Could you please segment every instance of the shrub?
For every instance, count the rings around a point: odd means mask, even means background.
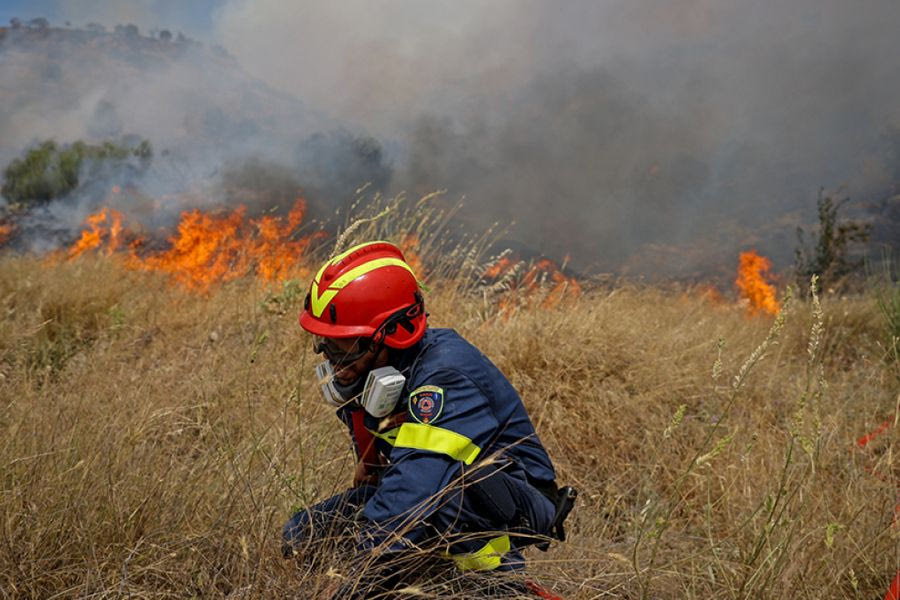
[[[806,289],[812,276],[817,276],[824,289],[832,289],[845,284],[848,277],[862,266],[862,259],[851,259],[851,244],[862,243],[868,240],[870,228],[869,224],[853,221],[839,222],[838,213],[840,207],[848,202],[850,198],[845,198],[837,202],[829,195],[820,190],[817,202],[819,224],[813,248],[807,247],[804,237],[805,232],[801,226],[797,228],[798,246],[795,251],[795,272],[797,285],[802,289]]]
[[[4,182],[0,193],[12,203],[27,207],[48,202],[54,199],[64,196],[80,185],[84,167],[89,163],[94,171],[104,164],[125,162],[129,157],[137,157],[145,166],[152,158],[152,147],[146,139],[132,146],[108,141],[95,145],[77,141],[69,146],[60,147],[54,140],[47,140],[38,146],[27,151],[24,157],[12,161],[4,171]]]

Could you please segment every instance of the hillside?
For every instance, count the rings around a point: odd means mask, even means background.
[[[0,142],[0,160],[4,163],[34,139],[54,137],[64,142],[79,138],[103,138],[128,134],[150,134],[155,145],[165,147],[192,139],[210,145],[233,142],[236,135],[246,139],[259,135],[272,135],[287,128],[298,133],[312,128],[311,119],[322,120],[297,101],[248,76],[222,48],[211,48],[183,38],[149,37],[127,28],[110,31],[46,28],[0,28],[0,53],[4,56],[0,84],[0,128],[5,134]]]
[[[359,130],[347,127],[248,75],[223,49],[203,45],[163,31],[148,37],[124,25],[107,32],[98,27],[84,30],[46,27],[0,28],[0,168],[49,139],[64,149],[77,141],[92,144],[118,143],[127,146],[146,138],[154,153],[140,169],[104,169],[86,165],[77,189],[27,214],[6,210],[0,201],[0,244],[6,241],[17,249],[44,252],[77,239],[86,216],[107,206],[121,212],[148,229],[173,226],[183,210],[247,206],[253,215],[273,210],[287,212],[299,196],[307,201],[312,218],[332,218],[336,209],[352,202],[360,185],[368,182],[372,191],[386,188],[393,172],[380,143]]]

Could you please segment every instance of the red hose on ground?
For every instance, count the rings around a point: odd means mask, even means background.
[[[525,580],[525,584],[528,589],[537,596],[545,600],[564,600],[560,597],[555,595],[551,592],[545,589],[533,581],[529,580]]]
[[[871,442],[887,431],[890,428],[892,421],[888,420],[883,422],[874,430],[856,440],[856,447],[863,449]],[[900,600],[900,570],[899,568],[884,597],[884,600]],[[900,515],[900,493],[896,501],[891,527],[897,526]],[[866,470],[881,479],[885,479],[873,470],[867,467]],[[893,422],[897,422],[897,416],[896,414]],[[898,482],[898,491],[900,491],[900,482]]]
[[[898,569],[897,573],[886,594],[883,600],[900,600],[900,569]]]

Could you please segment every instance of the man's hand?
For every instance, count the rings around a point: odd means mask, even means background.
[[[356,467],[353,480],[353,487],[359,487],[367,485],[377,486],[379,482],[379,465],[369,465],[363,461],[359,461]]]

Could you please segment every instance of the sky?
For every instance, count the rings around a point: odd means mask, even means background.
[[[91,0],[0,0],[0,25],[6,25],[14,16],[24,21],[39,17],[47,18],[53,26],[62,26],[67,20],[74,26],[83,26],[92,21],[111,26],[116,24],[133,22],[143,30],[164,29],[180,30],[194,39],[208,40],[213,29],[213,16],[226,0],[127,0],[123,2],[115,2]]]

